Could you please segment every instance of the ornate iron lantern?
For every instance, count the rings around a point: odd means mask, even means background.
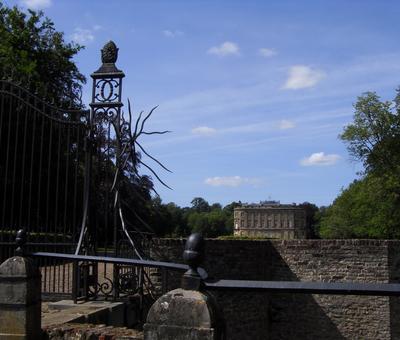
[[[123,104],[121,100],[122,94],[122,80],[126,75],[116,67],[115,63],[118,57],[118,49],[113,41],[110,41],[105,44],[101,52],[102,65],[98,70],[91,74],[93,80],[92,97],[92,101],[90,105],[92,109],[92,115],[91,120],[93,119],[93,115],[100,114],[104,115],[116,122],[120,115],[120,111]]]

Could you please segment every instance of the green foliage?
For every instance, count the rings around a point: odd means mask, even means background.
[[[314,204],[308,202],[304,202],[299,205],[299,206],[303,208],[305,210],[306,216],[306,225],[308,229],[307,234],[309,238],[316,238],[318,234],[319,223],[320,217],[319,212],[319,208]]]
[[[185,237],[194,232],[198,232],[203,234],[203,236],[213,238],[222,235],[228,235],[233,233],[233,207],[239,204],[234,202],[222,208],[221,204],[217,203],[210,205],[207,201],[200,197],[196,197],[191,201],[192,207],[187,207],[181,208],[174,203],[162,204],[160,198],[154,198],[152,205],[154,213],[151,223],[153,229],[156,230],[159,236]]]
[[[355,105],[355,113],[353,119],[353,123],[348,125],[339,137],[346,143],[350,155],[356,160],[362,161],[364,165],[366,173],[375,173],[379,175],[390,173],[400,174],[400,97],[399,90],[397,90],[397,95],[393,102],[387,101],[382,102],[376,93],[369,92],[360,97]]]
[[[392,189],[399,184],[385,178],[381,178],[371,175],[369,175],[362,179],[356,180],[336,198],[332,205],[328,207],[324,215],[321,220],[320,236],[324,238],[396,238],[400,236],[400,231],[398,224],[400,220],[399,195]]]
[[[63,33],[55,30],[54,23],[49,19],[43,17],[43,13],[30,10],[26,14],[16,7],[9,8],[0,3],[0,66],[7,72],[13,72],[15,76],[29,78],[35,89],[42,88],[46,85],[49,98],[64,101],[69,100],[72,93],[75,97],[86,79],[79,71],[72,59],[83,47],[66,41],[65,43]]]
[[[200,197],[195,197],[191,202],[192,206],[192,210],[193,209],[198,212],[208,212],[210,211],[210,207],[208,202],[202,198]]]
[[[202,212],[200,213],[196,211],[190,214],[187,222],[188,226],[192,232],[200,232],[203,236],[212,238],[229,233],[231,229],[227,222],[229,222],[229,216],[221,210],[214,210],[210,212]]]
[[[348,150],[353,159],[363,162],[365,170],[361,179],[355,181],[336,198],[332,205],[322,212],[319,232],[321,237],[328,238],[400,238],[400,232],[400,98],[399,89],[394,101],[381,101],[376,93],[369,92],[360,97],[355,105],[355,112],[352,123],[345,127],[343,133],[339,136],[347,145]]]

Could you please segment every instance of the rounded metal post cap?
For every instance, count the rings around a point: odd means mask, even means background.
[[[184,261],[192,268],[196,268],[200,265],[203,260],[204,256],[205,241],[202,235],[198,233],[195,233],[190,235],[186,242],[185,248],[183,255]]]
[[[23,229],[19,229],[21,230],[18,230],[15,241],[17,246],[16,253],[18,255],[22,256],[23,254],[23,249],[27,241],[27,234],[25,230]]]

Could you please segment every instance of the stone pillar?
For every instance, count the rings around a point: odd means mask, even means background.
[[[212,297],[198,291],[186,290],[180,288],[169,292],[164,295],[155,302],[148,313],[146,324],[144,326],[144,340],[218,340],[222,339],[222,326],[216,304]]]
[[[201,275],[199,266],[204,257],[204,248],[205,244],[204,240],[200,234],[192,234],[187,240],[183,257],[189,268],[182,278],[182,288],[176,289],[165,294],[156,301],[152,306],[148,314],[146,323],[144,326],[144,340],[220,340],[224,339],[224,322],[216,302],[212,296],[207,293],[202,291],[204,287],[203,279],[208,275],[203,269]]]
[[[0,265],[0,340],[22,340],[41,339],[41,284],[40,273],[32,259],[20,256],[16,256],[7,260]]]

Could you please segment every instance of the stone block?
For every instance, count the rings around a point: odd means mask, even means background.
[[[223,339],[223,321],[218,307],[215,301],[210,295],[197,291],[193,291],[177,289],[165,294],[154,303],[149,312],[147,317],[147,321],[144,327],[144,340],[218,340]]]
[[[0,265],[0,340],[7,339],[41,339],[41,283],[39,270],[31,259],[22,257],[14,257],[7,260]]]

